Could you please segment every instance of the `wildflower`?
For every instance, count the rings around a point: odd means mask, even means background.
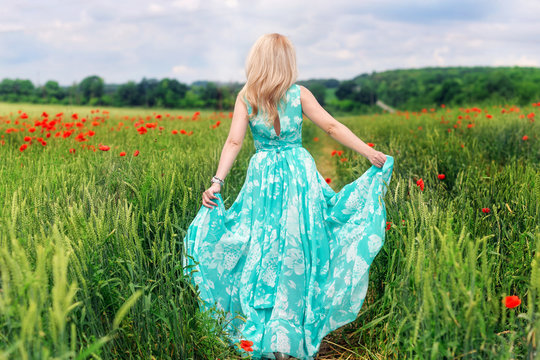
[[[249,351],[249,352],[253,351],[252,347],[253,343],[252,341],[245,340],[241,340],[240,342],[242,349],[246,350],[244,351]]]
[[[330,178],[326,178],[325,180],[328,184],[332,181],[331,180]]]
[[[27,136],[25,136],[24,139],[25,142],[27,142],[31,141],[31,137]]]
[[[28,131],[31,133],[35,132],[36,129],[33,127],[31,129],[30,127]]]
[[[482,208],[482,212],[485,213],[489,213],[490,211],[490,209],[488,208]]]
[[[337,152],[337,150],[333,150],[331,154],[331,156],[334,156]]]
[[[525,134],[522,138],[522,140],[526,141],[527,139],[528,141],[528,136],[526,135]]]
[[[491,114],[487,114],[486,117],[486,118],[491,119],[493,116]]]
[[[139,150],[136,150],[133,155],[135,157],[139,155]]]
[[[106,145],[102,145],[100,144],[98,148],[103,151],[107,151],[110,150],[110,147]]]
[[[345,162],[348,160],[347,158],[343,157],[344,158],[340,158],[340,161]]]
[[[442,180],[445,179],[445,175],[443,174],[438,174],[438,179]]]
[[[172,130],[172,134],[178,134],[178,130]]]
[[[21,145],[19,149],[21,152],[22,152],[27,149],[28,145],[25,143]]]
[[[421,177],[418,181],[417,179],[416,185],[419,186],[422,191],[424,190],[424,182],[422,178]]]
[[[75,153],[76,150],[74,148],[70,148],[69,151],[71,153]]]
[[[126,152],[120,152],[119,156],[120,155],[122,157],[126,155]]]
[[[374,147],[374,144],[370,142],[368,142],[367,145],[371,147]]]
[[[319,138],[318,137],[314,137],[313,140],[314,141],[319,141]]]
[[[514,295],[515,296],[506,296],[505,301],[505,306],[508,308],[514,308],[520,305],[521,303],[521,301],[519,297]]]
[[[386,231],[390,229],[391,227],[391,222],[388,222],[387,220],[386,225]]]

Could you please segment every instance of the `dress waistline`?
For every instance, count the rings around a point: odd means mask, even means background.
[[[274,151],[278,153],[281,151],[290,150],[296,148],[302,147],[302,144],[294,143],[290,143],[288,144],[280,145],[267,147],[265,148],[260,148],[256,149],[256,152],[270,151]]]

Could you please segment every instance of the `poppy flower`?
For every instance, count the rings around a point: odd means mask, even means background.
[[[391,222],[388,222],[387,220],[386,225],[386,231],[390,229],[391,227]]]
[[[31,128],[30,128],[27,130],[31,133],[35,132],[36,129],[33,127]]]
[[[70,148],[69,151],[71,153],[75,153],[76,150],[74,148]]]
[[[178,134],[178,130],[172,130],[172,134]]]
[[[142,126],[140,127],[136,130],[140,133],[139,134],[143,135],[143,134],[147,133],[147,129],[144,127]]]
[[[520,305],[521,303],[521,301],[519,297],[514,295],[515,296],[506,296],[505,299],[505,306],[508,308],[514,308]]]
[[[482,208],[482,212],[485,213],[489,213],[490,211],[490,209],[488,208]]]
[[[23,113],[20,117],[23,119],[27,119],[28,117],[29,116],[25,113]]]
[[[443,174],[438,174],[438,179],[442,180],[445,179],[445,175]]]
[[[337,152],[337,150],[333,150],[331,154],[331,156],[334,156]]]
[[[252,347],[253,343],[252,341],[245,340],[241,340],[240,342],[241,348],[245,350],[246,351],[253,351]]]
[[[370,142],[368,142],[367,145],[371,147],[374,147],[374,144]]]
[[[19,149],[21,152],[27,149],[28,145],[25,143],[21,145]]]
[[[98,148],[103,151],[107,151],[110,150],[110,147],[106,145],[102,145],[100,144]]]
[[[182,129],[180,131],[181,134],[186,134],[187,133],[186,130]]]
[[[319,138],[318,137],[314,137],[313,140],[315,141],[319,141]]]
[[[417,179],[416,185],[419,186],[422,191],[424,190],[424,182],[422,178],[421,177],[418,181]]]
[[[122,157],[126,155],[126,152],[120,152],[119,156],[120,155]]]
[[[344,162],[348,160],[347,158],[343,157],[344,158],[340,158],[340,161]]]
[[[330,178],[326,178],[325,180],[328,184],[332,181],[331,180]]]
[[[525,134],[522,138],[522,140],[526,141],[527,139],[528,141],[528,136],[526,135]]]
[[[133,155],[135,157],[139,155],[139,150],[136,150]]]
[[[491,119],[493,116],[491,114],[487,114],[486,117],[486,118]]]
[[[31,141],[31,137],[27,136],[25,136],[24,139],[25,142],[27,142]]]

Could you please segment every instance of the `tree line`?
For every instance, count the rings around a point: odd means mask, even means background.
[[[540,68],[526,67],[438,67],[434,68],[391,70],[382,72],[365,73],[349,80],[325,79],[313,79],[296,82],[307,87],[324,107],[333,112],[375,112],[375,105],[378,99],[393,107],[412,110],[444,104],[455,105],[510,101],[520,105],[540,100]],[[42,85],[35,86],[29,79],[3,79],[0,83],[0,102],[23,102],[49,104],[133,107],[148,107],[232,110],[238,92],[244,83],[221,83],[209,81],[198,81],[188,85],[175,79],[165,78],[160,80],[143,78],[140,82],[129,81],[123,84],[106,84],[102,78],[96,75],[92,75],[70,86],[61,86],[57,81],[51,80]]]

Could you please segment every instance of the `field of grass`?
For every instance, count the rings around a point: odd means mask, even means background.
[[[0,359],[94,358],[109,359],[247,359],[250,355],[238,346],[229,346],[223,328],[224,314],[198,312],[197,291],[182,274],[182,238],[201,205],[201,192],[209,186],[229,129],[230,114],[191,110],[92,108],[0,103],[0,342]],[[534,358],[540,327],[540,153],[540,103],[522,108],[504,104],[481,108],[441,108],[415,112],[338,118],[364,141],[395,158],[394,174],[386,197],[388,228],[385,244],[371,267],[368,295],[357,320],[330,334],[322,344],[319,359],[485,359]],[[318,169],[336,191],[362,174],[372,164],[332,139],[306,118],[303,127],[303,144],[316,158]],[[221,192],[228,209],[242,186],[254,147],[249,129],[242,148]]]

